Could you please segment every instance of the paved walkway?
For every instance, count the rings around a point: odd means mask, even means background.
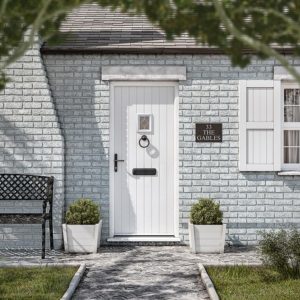
[[[42,261],[51,263],[74,262],[80,263],[84,261],[87,265],[87,271],[74,296],[74,299],[146,299],[209,299],[208,295],[201,281],[197,266],[199,262],[211,265],[238,264],[261,264],[260,259],[256,252],[241,248],[237,249],[229,249],[225,254],[191,254],[188,247],[182,246],[147,246],[125,247],[101,247],[99,253],[87,255],[65,255],[60,252],[51,252],[47,259]],[[27,253],[14,251],[0,251],[0,265],[40,263],[39,252],[27,250]]]

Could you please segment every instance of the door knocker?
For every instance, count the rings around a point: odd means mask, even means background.
[[[147,136],[146,135],[142,135],[140,139],[139,140],[139,146],[143,148],[147,148],[150,144],[150,142]],[[142,145],[142,141],[145,142],[147,143],[144,145]]]

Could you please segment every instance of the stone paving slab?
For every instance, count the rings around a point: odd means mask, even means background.
[[[222,254],[191,254],[188,247],[182,246],[111,246],[109,247],[101,247],[98,254],[75,255],[65,254],[59,251],[49,251],[46,260],[40,260],[40,251],[32,250],[9,250],[0,250],[0,266],[16,264],[43,263],[86,263],[87,267],[86,273],[75,294],[73,299],[157,299],[187,299],[191,300],[198,299],[209,299],[207,292],[200,278],[197,263],[202,263],[205,265],[262,264],[257,251],[244,248],[235,248],[227,249],[226,253]]]

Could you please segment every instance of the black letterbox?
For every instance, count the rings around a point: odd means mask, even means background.
[[[157,172],[155,168],[133,168],[132,173],[134,175],[145,175],[147,176],[152,175],[156,175]]]

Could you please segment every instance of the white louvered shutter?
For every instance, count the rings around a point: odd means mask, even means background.
[[[279,171],[281,166],[281,100],[280,102],[281,94],[280,81],[274,80],[241,80],[239,86],[240,121],[239,150],[239,167],[240,171]]]

